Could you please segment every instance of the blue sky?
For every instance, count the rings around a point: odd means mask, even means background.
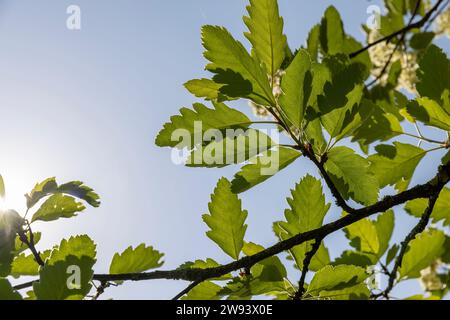
[[[154,147],[154,138],[165,122],[183,106],[189,106],[196,101],[181,85],[188,80],[205,76],[199,28],[205,24],[225,25],[238,39],[243,40],[244,26],[241,19],[247,0],[191,0],[187,1],[125,0],[57,0],[0,0],[0,88],[0,170],[6,181],[9,202],[17,208],[23,209],[23,195],[38,181],[53,175],[61,181],[80,179],[94,188],[103,197],[100,209],[89,209],[74,220],[35,225],[35,229],[43,230],[45,236],[39,246],[41,250],[58,243],[62,237],[78,234],[89,234],[98,244],[97,272],[106,272],[113,253],[144,242],[166,253],[164,269],[171,269],[188,260],[210,257],[222,262],[229,261],[204,234],[206,228],[200,217],[206,212],[210,194],[221,176],[231,177],[239,168],[233,167],[220,170],[190,169],[173,165],[170,159],[170,150]],[[276,242],[271,229],[272,222],[282,218],[290,188],[307,172],[318,174],[309,162],[302,160],[242,197],[244,207],[249,211],[247,239],[267,246]],[[341,11],[348,32],[362,40],[360,25],[367,20],[366,8],[379,1],[325,1],[294,1],[280,0],[281,13],[285,16],[285,30],[292,48],[302,45],[310,28],[319,21],[327,6],[333,4]],[[128,284],[109,290],[105,297],[140,299],[170,298],[187,284],[180,282],[154,281]],[[72,4],[80,5],[82,14],[82,31],[71,31],[66,28],[66,8]],[[433,173],[439,154],[423,162],[413,183],[426,181]],[[328,237],[325,241],[334,257],[346,246],[342,233]],[[394,237],[399,240],[414,222],[398,209],[397,222],[401,227]],[[419,287],[416,281],[402,284],[393,294],[404,297]],[[334,208],[326,220],[336,219],[341,212]],[[250,114],[245,103],[234,105]],[[447,51],[449,42],[440,41]],[[297,281],[298,274],[292,274],[292,280]]]

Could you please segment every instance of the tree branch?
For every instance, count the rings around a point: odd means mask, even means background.
[[[438,0],[436,4],[424,15],[422,19],[414,23],[409,24],[405,27],[389,35],[371,43],[361,49],[354,52],[349,55],[350,58],[354,58],[360,54],[366,51],[372,47],[379,44],[383,42],[389,41],[394,38],[411,30],[416,28],[420,28],[430,19],[433,14],[439,7],[444,0]]]
[[[254,255],[245,257],[231,263],[213,268],[203,269],[179,269],[167,271],[156,271],[144,273],[119,274],[115,275],[107,274],[94,274],[93,279],[101,282],[116,281],[138,281],[162,279],[175,280],[197,281],[201,282],[208,279],[220,277],[234,271],[241,269],[248,269],[260,262],[272,256],[277,255],[307,241],[318,239],[323,239],[329,235],[350,225],[377,213],[384,212],[395,206],[402,204],[408,201],[420,198],[429,198],[433,196],[437,196],[442,189],[450,180],[450,164],[440,167],[436,176],[428,182],[414,187],[397,195],[387,197],[373,205],[356,210],[352,213],[334,222],[325,225],[317,229],[301,233],[293,237],[280,242]],[[33,282],[28,283],[16,286],[15,290],[22,289],[32,286]]]
[[[321,245],[323,239],[321,238],[317,238],[319,239],[316,239],[310,251],[306,253],[303,263],[302,273],[300,278],[298,290],[293,298],[293,300],[301,300],[302,297],[305,291],[305,287],[304,287],[306,276],[307,272],[308,274],[310,264],[312,259],[319,249]]]
[[[178,300],[186,294],[187,294],[198,285],[203,281],[198,280],[193,282],[192,282],[189,286],[176,295],[172,300]]]
[[[386,289],[382,292],[378,294],[373,296],[375,299],[382,296],[389,300],[389,294],[392,290],[396,279],[398,270],[401,266],[403,258],[407,251],[409,243],[414,240],[416,236],[424,231],[428,224],[435,205],[439,195],[440,191],[430,196],[428,206],[425,211],[417,225],[410,232],[402,243],[400,251],[397,257],[393,268],[389,275],[388,285]]]

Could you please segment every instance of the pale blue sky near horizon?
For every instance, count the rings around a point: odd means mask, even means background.
[[[0,36],[2,49],[0,53],[0,173],[4,176],[10,203],[16,207],[36,182],[54,175],[59,181],[80,180],[93,187],[101,196],[102,205],[99,209],[89,208],[76,219],[36,224],[35,229],[43,231],[44,237],[38,247],[43,250],[59,243],[62,237],[79,234],[88,234],[96,241],[98,253],[97,273],[107,272],[113,254],[128,247],[146,243],[165,253],[165,269],[172,269],[187,261],[209,257],[223,263],[230,261],[205,235],[206,227],[201,218],[206,211],[210,195],[220,176],[232,178],[238,167],[215,170],[186,168],[172,164],[169,150],[156,147],[153,141],[164,123],[182,107],[199,101],[185,90],[182,84],[188,80],[205,76],[200,35],[201,25],[209,24],[225,26],[248,46],[242,34],[246,30],[242,20],[247,0],[192,0],[186,1],[126,0],[38,0],[0,0]],[[307,171],[317,176],[315,168],[307,160],[300,160],[265,183],[242,195],[243,207],[249,211],[247,240],[269,246],[276,242],[271,222],[282,219],[289,191]],[[338,0],[296,1],[280,0],[280,9],[285,21],[285,31],[292,49],[303,45],[310,28],[319,21],[327,6],[334,4],[341,12],[347,32],[362,40],[361,24],[367,20],[366,8],[381,1],[352,1]],[[104,298],[131,299],[169,299],[186,286],[185,282],[161,280],[127,284],[107,290]],[[412,183],[424,182],[433,174],[442,153],[427,158],[421,165]],[[73,4],[80,6],[82,14],[82,30],[72,32],[66,28],[66,8]],[[342,232],[325,239],[333,258],[349,245]],[[397,209],[398,229],[394,237],[398,242],[415,222]],[[403,297],[416,293],[420,288],[417,281],[407,281],[394,290],[394,296]],[[339,217],[340,211],[334,207],[325,220],[331,221]],[[250,115],[252,113],[245,103],[231,104]],[[437,42],[448,52],[448,39],[441,39]],[[292,271],[290,280],[297,281],[299,275]],[[328,201],[332,202],[329,192],[324,188]]]

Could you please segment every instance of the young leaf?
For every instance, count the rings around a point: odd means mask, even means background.
[[[368,255],[375,264],[376,260],[376,257],[379,251],[380,247],[377,230],[374,224],[371,220],[367,219],[363,219],[345,228],[345,232],[347,237],[351,242],[350,243],[354,248],[360,252]]]
[[[214,78],[215,82],[223,85],[221,92],[228,96],[235,97],[249,98],[258,104],[273,106],[275,105],[273,94],[266,73],[257,60],[252,57],[241,43],[233,38],[231,34],[224,28],[216,26],[203,26],[202,33],[203,44],[206,50],[204,57],[212,63],[207,65],[206,69],[216,74]]]
[[[389,250],[386,257],[386,265],[389,265],[395,258],[400,248],[398,244],[394,244]]]
[[[275,222],[274,227],[277,236],[284,240],[292,237],[300,233],[310,231],[318,228],[322,226],[324,218],[331,205],[325,203],[325,197],[323,194],[321,182],[308,174],[296,185],[295,189],[291,191],[292,197],[287,199],[290,209],[285,209],[286,222]],[[294,247],[290,251],[299,269],[303,269],[303,263],[306,253],[311,249],[312,241],[310,241]],[[319,269],[324,265],[328,264],[330,260],[328,255],[328,251],[323,247],[320,255],[315,256],[312,261],[310,268],[314,271]]]
[[[16,291],[13,288],[8,280],[0,278],[0,301],[2,301],[23,300],[20,294]]]
[[[182,264],[178,269],[204,269],[215,268],[220,266],[220,264],[214,260],[210,258],[205,259],[207,260],[196,260],[193,262],[187,262]],[[232,274],[227,274],[218,278],[213,278],[209,280],[216,281],[228,280],[232,279]]]
[[[57,194],[64,194],[71,195],[77,198],[85,201],[89,204],[94,207],[98,207],[100,205],[99,196],[93,190],[93,189],[85,185],[79,181],[72,181],[58,186],[56,179],[54,177],[46,179],[42,182],[37,184],[29,194],[25,195],[27,200],[27,205],[28,209],[29,209],[42,199],[50,195]]]
[[[15,258],[12,264],[11,273],[12,277],[31,276],[39,276],[39,265],[36,261],[33,255],[26,255],[22,253]],[[40,253],[40,258],[44,261],[49,257],[51,252],[49,249],[45,251]]]
[[[186,108],[180,110],[181,115],[171,116],[171,122],[165,124],[163,129],[161,130],[156,139],[156,145],[163,147],[175,147],[180,149],[187,148],[192,149],[195,145],[199,145],[203,144],[204,133],[211,129],[215,129],[221,131],[228,129],[246,129],[250,124],[250,119],[242,113],[237,110],[228,107],[222,103],[214,103],[214,108],[210,109],[199,103],[193,104],[193,110]],[[181,137],[177,135],[177,131],[183,134],[182,130],[186,131],[188,138],[182,141],[178,141]]]
[[[150,246],[148,248],[144,243],[133,249],[132,245],[125,250],[122,254],[116,253],[113,258],[110,265],[110,274],[115,274],[138,273],[157,268],[161,267],[164,263],[161,260],[164,255]]]
[[[233,164],[240,164],[270,149],[274,144],[270,137],[260,131],[253,129],[249,129],[245,131],[241,130],[234,131],[230,134],[222,138],[222,134],[218,137],[211,137],[212,142],[211,142],[205,146],[200,146],[191,153],[186,162],[186,166],[191,167],[221,168]]]
[[[307,49],[310,55],[312,61],[316,62],[318,61],[318,57],[320,42],[320,24],[316,24],[310,31],[308,35],[307,42]]]
[[[241,193],[248,190],[272,177],[275,174],[288,166],[302,155],[298,152],[289,148],[279,147],[277,149],[268,150],[260,155],[262,156],[250,160],[250,164],[243,166],[240,172],[236,173],[232,182],[232,191],[235,193]]]
[[[409,243],[408,250],[404,256],[399,271],[400,279],[413,278],[420,277],[420,271],[426,268],[442,254],[445,241],[445,236],[443,232],[438,230],[428,230],[416,236],[416,238]]]
[[[435,45],[430,45],[419,63],[420,67],[417,72],[419,82],[416,85],[417,90],[422,97],[427,97],[439,103],[442,101],[441,98],[445,89],[450,89],[450,62],[443,50]]]
[[[425,98],[419,98],[415,101],[410,102],[407,107],[407,112],[417,120],[429,126],[436,127],[450,132],[450,114],[437,102],[428,98],[424,97]]]
[[[381,188],[390,185],[394,185],[400,191],[406,190],[417,166],[426,154],[426,152],[420,148],[411,145],[398,142],[394,142],[394,145],[379,145],[374,149],[378,152],[367,159],[371,162],[370,170],[376,177]]]
[[[231,190],[231,184],[226,178],[220,179],[214,192],[211,196],[211,201],[208,205],[209,210],[209,214],[203,215],[203,220],[211,230],[207,232],[207,236],[212,240],[227,254],[234,259],[238,259],[243,246],[243,240],[247,227],[244,223],[249,213],[241,208],[241,202],[237,196]]]
[[[283,93],[279,100],[280,107],[289,120],[291,122],[298,128],[302,128],[302,123],[307,106],[307,103],[311,92],[312,80],[312,76],[310,71],[311,63],[311,59],[309,54],[305,49],[301,49],[296,55],[293,61],[287,69],[285,74],[282,79],[281,88]]]
[[[220,102],[224,101],[235,100],[235,98],[228,97],[220,91],[222,90],[223,84],[218,84],[212,80],[203,78],[204,79],[197,79],[191,80],[184,84],[186,88],[190,93],[199,98],[204,98],[207,100],[217,101]]]
[[[250,17],[243,17],[245,23],[249,30],[245,35],[252,44],[255,53],[259,60],[263,63],[269,74],[273,78],[279,69],[285,58],[285,50],[287,43],[286,37],[283,33],[283,19],[279,16],[278,0],[250,0],[250,5],[246,7]]]
[[[335,291],[353,287],[363,282],[368,276],[364,268],[348,265],[340,265],[335,267],[331,266],[326,266],[317,272],[314,276],[307,290],[308,295],[321,297],[323,296],[327,296],[327,291]]]
[[[88,294],[91,289],[91,282],[93,274],[93,266],[96,261],[96,246],[92,240],[86,236],[77,236],[61,242],[60,246],[53,249],[44,266],[40,268],[39,275],[40,275],[39,282],[34,282],[33,288],[38,300],[78,300],[82,299]]]
[[[389,242],[392,236],[394,230],[395,222],[395,216],[393,210],[389,210],[384,213],[378,216],[378,218],[373,222],[377,231],[377,235],[379,243],[379,249],[377,255],[378,259],[384,255],[387,250],[389,246]]]
[[[365,159],[355,153],[352,149],[345,147],[334,147],[328,154],[328,159],[325,164],[325,168],[329,174],[332,180],[340,192],[342,196],[346,199],[352,198],[359,203],[368,205],[377,201],[379,189],[376,179],[369,171],[369,162]]]
[[[60,193],[57,193],[48,198],[42,205],[35,213],[32,218],[31,222],[39,221],[43,221],[48,222],[57,220],[61,218],[70,218],[76,216],[78,212],[83,212],[86,208],[81,202],[77,202],[73,197],[64,195]]]
[[[433,223],[437,223],[443,221],[444,226],[450,226],[450,210],[449,206],[450,200],[450,188],[444,188],[441,192],[437,200],[435,205],[431,216]],[[425,199],[416,199],[408,202],[405,206],[406,212],[415,217],[421,217],[425,211],[428,205],[428,201]]]
[[[339,13],[335,7],[331,6],[326,9],[326,10],[320,26],[320,43],[323,54],[331,56],[338,54],[343,54],[347,55],[362,48],[362,45],[352,37],[345,33],[344,26]],[[366,51],[357,56],[352,59],[352,63],[358,64],[364,67],[364,77],[367,77],[372,66],[368,52]]]

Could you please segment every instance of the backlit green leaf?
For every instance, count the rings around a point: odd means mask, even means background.
[[[142,244],[135,248],[129,246],[125,251],[120,254],[116,253],[113,258],[110,265],[110,274],[115,274],[138,273],[157,268],[161,267],[164,263],[161,260],[164,255],[150,246],[148,247],[144,244]]]
[[[209,214],[203,215],[203,220],[211,230],[207,232],[207,236],[217,244],[227,254],[234,259],[238,259],[244,243],[243,240],[247,227],[244,223],[247,217],[247,211],[241,209],[241,200],[231,191],[231,183],[226,179],[222,177],[219,181],[211,197],[211,201],[208,205],[209,210]]]

